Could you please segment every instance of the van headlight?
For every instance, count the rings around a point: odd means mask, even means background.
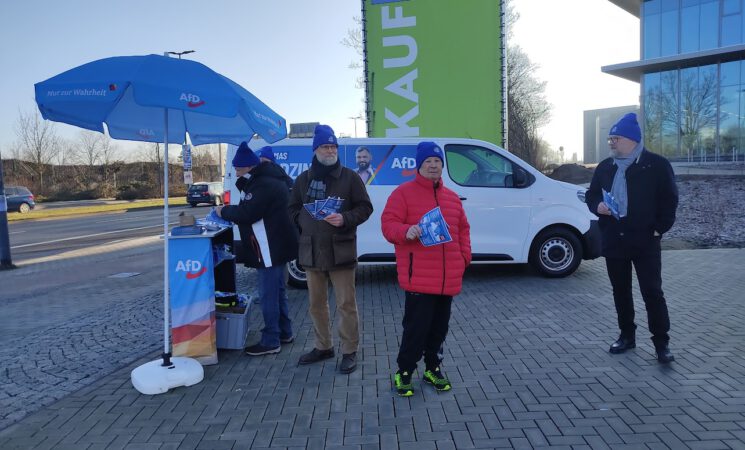
[[[578,190],[576,193],[577,197],[582,203],[586,203],[586,190]]]

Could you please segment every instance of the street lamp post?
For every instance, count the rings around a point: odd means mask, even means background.
[[[358,137],[357,132],[357,126],[356,124],[358,119],[362,119],[362,116],[360,115],[352,117],[350,117],[348,118],[354,120],[354,122],[355,138],[357,138]]]
[[[2,156],[0,153],[0,270],[14,269],[15,267],[12,262],[9,240],[9,234],[7,216],[7,203],[4,192]]]

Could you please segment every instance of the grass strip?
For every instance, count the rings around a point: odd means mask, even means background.
[[[33,210],[27,213],[23,214],[16,212],[9,212],[7,216],[9,222],[16,221],[41,219],[73,216],[91,214],[96,214],[106,212],[125,212],[129,210],[145,208],[162,208],[164,203],[163,199],[153,199],[147,200],[89,206],[71,207],[65,207],[50,209]],[[182,206],[187,204],[184,197],[169,198],[169,206]]]

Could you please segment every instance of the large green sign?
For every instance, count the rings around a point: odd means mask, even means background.
[[[363,13],[366,43],[367,109],[369,124],[368,132],[371,137],[400,137],[404,136],[461,137],[480,139],[502,145],[502,72],[500,0],[365,0]]]

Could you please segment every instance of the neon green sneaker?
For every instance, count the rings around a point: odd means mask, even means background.
[[[451,389],[451,385],[449,381],[441,372],[439,366],[433,370],[426,370],[423,377],[423,382],[430,384],[438,391],[448,391]]]
[[[405,372],[397,371],[394,376],[395,385],[398,395],[402,397],[409,397],[413,395],[412,377],[411,373],[404,371]]]

